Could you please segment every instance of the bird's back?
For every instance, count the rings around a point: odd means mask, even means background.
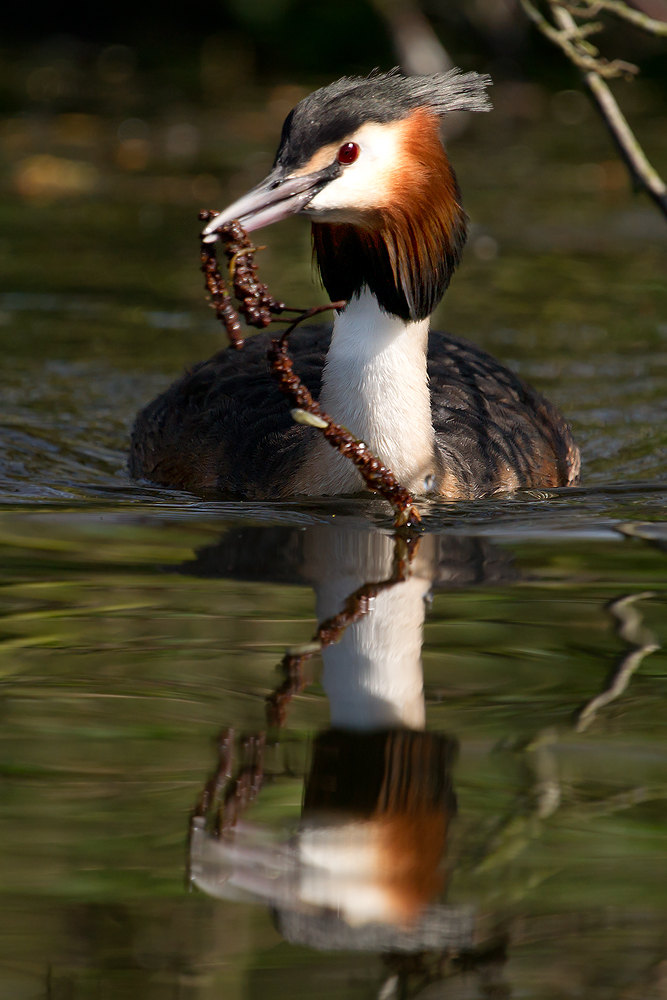
[[[447,334],[432,331],[429,336],[428,363],[433,424],[444,467],[451,479],[451,495],[456,494],[457,485],[462,496],[474,497],[502,490],[537,487],[572,486],[579,480],[580,455],[567,423],[555,406],[487,353],[471,343]]]
[[[227,348],[187,372],[138,414],[132,433],[129,473],[169,487],[250,499],[279,498],[290,494],[289,485],[307,456],[317,430],[293,423],[288,402],[270,373],[266,355],[272,334],[260,333],[248,339],[240,352]],[[504,489],[573,485],[579,476],[579,455],[565,420],[551,404],[476,345],[434,330],[429,334],[428,363],[433,423],[445,473],[444,482],[451,497],[469,498]],[[295,372],[318,399],[331,336],[331,327],[298,328],[289,339]]]

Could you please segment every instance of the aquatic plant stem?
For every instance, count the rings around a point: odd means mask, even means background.
[[[370,452],[366,444],[355,437],[344,427],[335,423],[321,408],[295,373],[287,351],[287,340],[299,323],[324,311],[343,309],[347,303],[339,301],[307,309],[291,308],[272,296],[266,285],[259,281],[254,255],[259,248],[254,246],[238,221],[233,221],[221,227],[214,242],[209,242],[210,236],[201,233],[201,266],[216,315],[225,326],[232,348],[239,349],[243,346],[239,317],[218,267],[215,245],[220,239],[228,262],[229,278],[241,312],[249,325],[263,330],[273,322],[285,322],[280,317],[283,312],[295,312],[299,314],[289,325],[280,338],[272,340],[268,355],[271,371],[278,380],[281,390],[293,402],[292,417],[296,422],[309,425],[321,431],[329,444],[351,460],[359,471],[368,489],[379,493],[391,504],[395,516],[394,527],[408,530],[416,527],[421,520],[411,495],[397,480],[394,474]],[[199,213],[199,221],[207,221],[216,214],[212,211],[203,211]]]

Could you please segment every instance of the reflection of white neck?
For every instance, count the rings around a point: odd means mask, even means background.
[[[369,729],[402,726],[419,729],[425,726],[425,713],[421,657],[422,629],[425,611],[424,599],[431,586],[431,561],[427,558],[430,539],[424,539],[409,579],[380,592],[374,600],[371,612],[346,630],[339,642],[323,650],[324,669],[322,682],[329,700],[331,725],[348,728]],[[365,582],[385,580],[391,575],[394,544],[389,536],[364,532],[336,532],[326,529],[314,536],[318,567],[312,564],[308,569],[317,593],[317,616],[320,621],[340,611],[347,597]]]
[[[435,442],[431,414],[426,359],[429,320],[408,322],[382,311],[375,296],[366,290],[336,316],[331,344],[325,364],[320,402],[327,413],[366,443],[408,489],[422,494],[426,477],[435,473]],[[319,436],[294,488],[314,495],[360,491],[362,479],[348,458],[338,454]]]

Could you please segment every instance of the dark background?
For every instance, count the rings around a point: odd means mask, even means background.
[[[51,59],[70,71],[68,85],[44,98],[62,108],[92,107],[100,94],[83,82],[105,48],[119,44],[133,49],[133,71],[152,84],[154,103],[177,96],[190,100],[213,100],[212,87],[201,79],[216,52],[220,76],[237,87],[253,82],[316,81],[345,73],[364,73],[376,65],[385,68],[396,63],[395,47],[382,9],[404,7],[414,12],[415,5],[353,0],[210,0],[206,3],[160,3],[156,0],[101,5],[7,4],[0,23],[1,69],[0,108],[13,113],[27,106],[21,80],[29,69]],[[516,0],[425,0],[417,9],[427,18],[456,63],[466,69],[485,71],[500,79],[532,79],[556,88],[576,83],[578,75],[565,59],[531,27]],[[640,61],[643,77],[664,85],[667,75],[664,44],[621,22],[608,17],[601,47],[606,55]],[[667,18],[665,0],[643,0],[643,7]]]

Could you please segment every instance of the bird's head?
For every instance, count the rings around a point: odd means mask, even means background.
[[[450,112],[490,109],[485,90],[490,78],[457,70],[431,76],[405,77],[397,70],[362,78],[344,78],[307,96],[287,117],[273,168],[264,181],[211,220],[204,232],[211,242],[223,224],[236,219],[250,232],[299,212],[312,219],[315,253],[325,286],[333,299],[349,299],[366,286],[375,294],[382,308],[409,321],[428,317],[440,300],[459,261],[466,234],[466,218],[461,206],[458,187],[440,137],[441,119]]]

